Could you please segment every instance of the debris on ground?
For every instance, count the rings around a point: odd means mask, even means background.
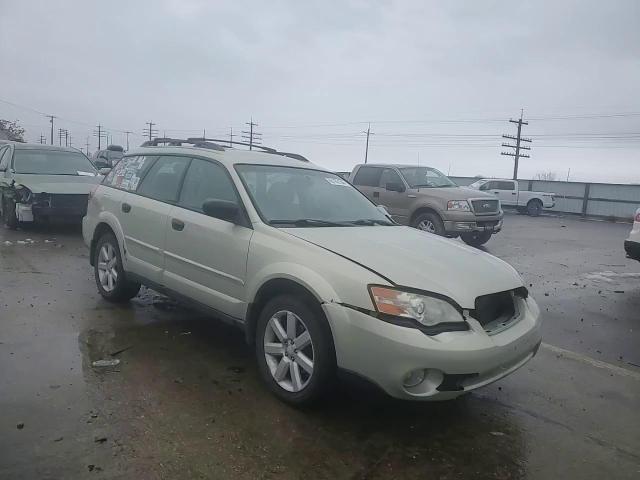
[[[621,290],[614,290],[614,293],[618,293],[622,294],[626,292],[622,290]]]
[[[114,357],[128,350],[133,348],[133,345],[128,345],[130,346],[125,347],[110,353],[109,355],[113,357]]]
[[[179,335],[191,335],[191,331],[183,331],[185,332],[180,332]]]
[[[498,436],[505,436],[505,433],[497,431],[488,432],[491,434],[489,435]]]
[[[234,373],[241,374],[239,373],[244,373],[245,369],[244,367],[238,366],[229,366],[231,367],[227,367],[227,370],[231,371]]]
[[[59,437],[53,440],[55,442],[59,442],[63,440],[65,438],[61,436],[62,437]]]
[[[93,368],[94,367],[111,367],[119,365],[120,361],[119,359],[104,359],[100,360],[97,360],[92,363]]]
[[[99,443],[101,444],[106,442],[107,441],[107,437],[97,437],[99,438],[95,438],[94,441],[95,443]]]
[[[22,430],[24,427],[24,423],[18,423],[16,426],[16,427],[18,430]]]

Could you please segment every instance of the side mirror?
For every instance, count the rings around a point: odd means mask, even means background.
[[[238,203],[222,200],[206,200],[203,204],[202,208],[204,213],[209,216],[230,222],[235,223],[237,220],[240,209]]]
[[[405,191],[405,187],[401,183],[389,182],[391,183],[386,183],[386,190],[390,191],[399,192],[403,192]]]
[[[99,168],[98,171],[101,175],[107,175],[111,170],[111,168],[107,167],[103,167],[105,168]]]

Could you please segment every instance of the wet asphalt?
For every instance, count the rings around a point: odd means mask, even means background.
[[[261,386],[253,357],[240,332],[146,289],[128,305],[115,306],[103,301],[96,291],[87,253],[78,228],[58,227],[12,232],[0,228],[0,479],[67,479],[84,478],[125,479],[240,478],[377,479],[408,478],[577,479],[640,478],[640,263],[624,258],[622,243],[631,226],[569,218],[507,216],[504,231],[488,242],[486,250],[515,265],[541,306],[545,318],[543,347],[531,362],[507,378],[454,401],[441,403],[413,403],[397,401],[351,382],[343,382],[324,404],[311,410],[297,410],[280,403]],[[116,367],[94,368],[93,360],[120,359]]]

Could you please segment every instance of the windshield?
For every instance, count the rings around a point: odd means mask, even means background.
[[[429,167],[405,167],[399,169],[411,188],[426,187],[430,188],[441,187],[456,187],[457,185],[441,172],[436,169]]]
[[[16,173],[27,174],[71,175],[96,175],[97,171],[88,158],[80,153],[64,151],[46,150],[16,150],[14,156],[14,169]]]
[[[477,189],[485,183],[486,183],[486,180],[479,180],[469,185],[470,189],[471,188]]]
[[[235,167],[258,212],[265,222],[274,225],[304,227],[329,226],[381,225],[395,225],[390,219],[349,183],[333,173],[302,168],[246,164]]]

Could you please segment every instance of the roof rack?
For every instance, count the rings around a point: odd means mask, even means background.
[[[231,141],[220,139],[216,139],[200,137],[193,137],[185,139],[179,139],[164,137],[158,137],[143,143],[141,147],[159,146],[163,145],[168,146],[181,146],[187,144],[199,148],[205,148],[218,151],[224,151],[229,148],[233,148],[233,145],[242,145],[261,150],[266,153],[278,155],[306,162],[310,161],[302,155],[296,153],[280,152],[273,148],[260,145],[253,145],[245,142]]]

